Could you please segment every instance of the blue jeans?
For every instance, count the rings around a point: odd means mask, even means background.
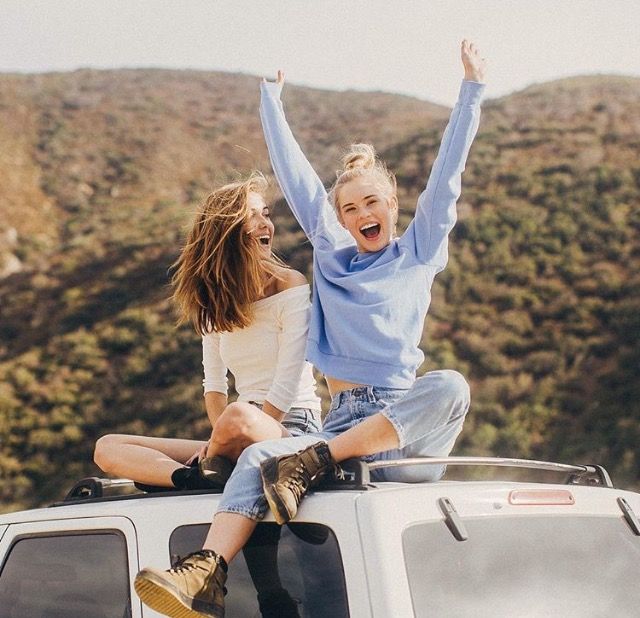
[[[312,433],[316,433],[321,431],[320,411],[307,408],[291,407],[280,422],[289,432],[293,436],[297,436]],[[263,411],[263,404],[255,401],[248,401],[248,403]]]
[[[285,415],[280,423],[294,436],[304,435],[310,433],[318,433],[321,429],[320,415],[319,411],[313,410],[306,408],[291,408]]]
[[[269,509],[261,486],[260,463],[267,458],[296,452],[322,440],[326,441],[348,430],[367,418],[380,412],[391,422],[398,435],[399,448],[364,457],[365,461],[423,456],[445,456],[449,454],[462,427],[470,402],[469,388],[464,378],[455,371],[443,370],[428,373],[416,380],[409,390],[365,386],[337,393],[333,398],[322,431],[283,439],[259,442],[246,448],[238,459],[233,473],[227,482],[218,511],[237,513],[255,520],[261,520]],[[442,466],[415,466],[413,467],[381,469],[372,472],[372,479],[408,482],[436,481],[445,473]]]

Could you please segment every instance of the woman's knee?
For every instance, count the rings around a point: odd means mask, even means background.
[[[116,455],[119,447],[126,442],[125,436],[117,434],[108,434],[99,438],[96,442],[94,449],[94,463],[102,470],[108,474],[112,465],[116,458]]]
[[[226,442],[246,436],[255,420],[255,415],[263,413],[247,404],[236,402],[228,405],[224,410],[216,422],[216,428],[214,435],[222,439]]]
[[[435,386],[432,381],[429,385],[429,390],[435,387],[438,397],[441,401],[446,402],[451,406],[459,408],[462,414],[466,414],[470,403],[470,389],[466,380],[462,374],[454,370],[437,370],[423,377],[428,379],[436,381]]]
[[[443,370],[445,384],[445,388],[450,397],[455,400],[468,403],[470,400],[470,388],[468,383],[462,374],[454,370]]]

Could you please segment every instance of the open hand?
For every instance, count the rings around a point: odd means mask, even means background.
[[[486,60],[481,55],[475,44],[465,39],[461,42],[461,57],[464,67],[465,74],[463,79],[483,83],[485,82]]]

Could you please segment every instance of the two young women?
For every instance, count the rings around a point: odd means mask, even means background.
[[[135,587],[143,602],[167,616],[223,617],[227,564],[242,547],[269,506],[279,524],[294,516],[300,501],[313,482],[347,457],[374,459],[448,454],[461,428],[470,401],[466,380],[454,371],[435,371],[415,380],[415,372],[423,358],[418,345],[435,275],[447,265],[447,237],[455,222],[461,175],[478,123],[485,63],[474,46],[463,40],[461,55],[466,75],[425,190],[419,198],[415,217],[401,238],[394,237],[398,211],[395,180],[369,146],[356,145],[345,158],[343,168],[329,195],[305,158],[288,127],[279,98],[284,78],[262,85],[261,117],[272,165],[288,203],[314,247],[314,291],[306,357],[324,373],[333,399],[322,433],[257,443],[244,449],[227,484],[202,551],[194,553],[166,572],[146,567],[136,577]],[[375,471],[376,478],[410,481],[433,480],[443,472],[426,467]]]

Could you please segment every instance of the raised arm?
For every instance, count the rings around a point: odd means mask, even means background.
[[[273,170],[282,191],[293,213],[309,239],[315,245],[318,240],[323,239],[333,244],[344,237],[343,230],[339,226],[327,200],[327,193],[322,182],[308,161],[294,137],[285,117],[280,95],[284,82],[284,74],[279,70],[277,82],[263,81],[261,85],[261,96],[260,115],[265,138]]]
[[[461,54],[465,72],[465,78],[461,86],[457,102],[453,109],[442,139],[438,154],[425,189],[418,199],[415,218],[403,236],[403,242],[415,245],[415,252],[421,262],[435,266],[438,272],[445,268],[448,258],[448,235],[457,219],[456,204],[461,192],[461,175],[464,170],[470,147],[477,131],[480,115],[480,104],[484,86],[485,62],[473,44],[465,40],[462,44]]]

